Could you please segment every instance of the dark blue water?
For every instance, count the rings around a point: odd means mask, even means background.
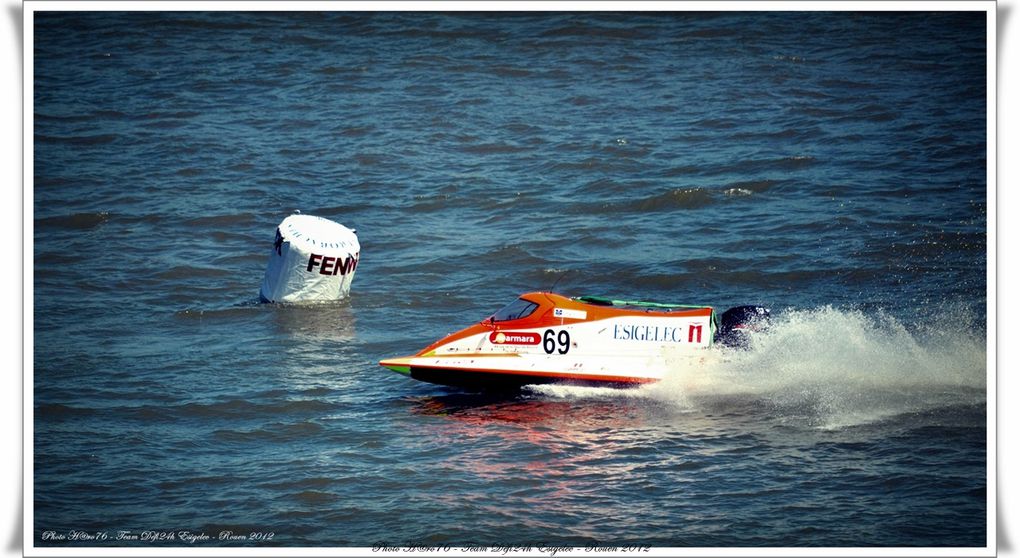
[[[206,534],[200,545],[365,546],[388,544],[743,546],[984,546],[986,542],[986,73],[984,13],[405,14],[401,13],[35,13],[34,34],[34,529],[36,545],[188,546],[183,541],[116,540],[147,531]],[[483,318],[519,294],[556,285],[557,292],[715,305],[768,304],[777,324],[746,353],[711,352],[701,368],[678,370],[662,383],[629,392],[545,386],[513,395],[470,394],[415,382],[377,366],[378,359],[412,353],[440,336]],[[277,223],[296,209],[357,228],[363,251],[349,301],[311,308],[255,304]],[[56,541],[73,530],[106,534],[106,541]],[[274,534],[256,541],[219,540],[223,532]]]

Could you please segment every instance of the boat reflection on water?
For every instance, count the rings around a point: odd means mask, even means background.
[[[466,440],[474,441],[471,451],[476,451],[482,459],[457,459],[457,467],[477,468],[476,472],[506,474],[507,466],[495,462],[504,461],[509,453],[517,458],[531,454],[535,459],[528,461],[526,468],[533,469],[555,468],[564,472],[583,473],[586,467],[612,459],[622,445],[630,444],[628,433],[648,430],[646,413],[639,404],[618,400],[594,401],[547,400],[524,395],[492,394],[449,394],[413,398],[412,413],[449,419],[431,429],[437,443],[460,443]]]
[[[639,405],[627,405],[625,398],[614,398],[601,401],[588,399],[582,400],[560,400],[540,398],[529,395],[525,387],[523,393],[503,392],[457,393],[408,398],[417,404],[411,410],[417,414],[449,417],[461,424],[485,426],[502,423],[555,427],[570,425],[566,430],[570,431],[589,426],[608,429],[636,425],[641,422]]]
[[[547,532],[549,525],[568,523],[571,528],[562,531],[564,541],[579,545],[594,544],[604,539],[606,517],[591,512],[592,502],[603,502],[610,507],[634,491],[648,488],[635,485],[635,480],[647,474],[647,463],[634,457],[643,453],[657,453],[657,441],[675,447],[678,440],[670,440],[669,419],[637,397],[584,397],[577,399],[553,399],[529,394],[526,387],[524,394],[451,394],[406,398],[423,434],[422,455],[430,456],[431,470],[443,472],[428,479],[430,505],[444,513],[463,513],[485,524],[471,526],[478,532],[505,532],[507,522],[519,526],[522,540],[530,533]],[[478,496],[465,498],[463,491],[449,489],[466,483],[478,486]],[[681,482],[687,473],[682,468],[669,474],[673,482]],[[613,521],[629,521],[623,517],[616,517]]]

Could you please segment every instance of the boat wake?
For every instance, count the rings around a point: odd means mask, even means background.
[[[662,382],[631,390],[574,387],[561,385],[528,386],[529,393],[541,397],[568,399],[612,398],[643,399],[684,411],[703,411],[749,405],[822,428],[834,428],[875,422],[894,415],[928,412],[934,409],[985,404],[986,392],[986,345],[984,323],[962,308],[935,313],[923,323],[906,324],[886,314],[824,307],[818,309],[787,311],[775,316],[770,330],[755,335],[748,350],[711,349],[697,366],[679,362]]]

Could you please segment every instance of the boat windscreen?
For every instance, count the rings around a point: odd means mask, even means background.
[[[520,298],[495,313],[491,319],[496,322],[520,319],[530,315],[538,308],[538,304],[529,301],[522,298]]]

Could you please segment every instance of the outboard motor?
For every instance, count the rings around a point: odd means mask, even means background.
[[[750,341],[749,337],[752,333],[766,330],[770,323],[770,311],[764,306],[741,306],[732,308],[721,314],[720,325],[716,335],[715,342],[731,348],[747,348]]]

